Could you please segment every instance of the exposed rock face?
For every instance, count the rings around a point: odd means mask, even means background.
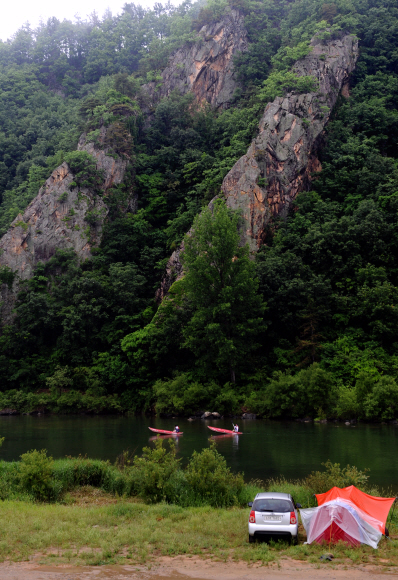
[[[358,39],[352,35],[344,35],[340,38],[324,43],[316,36],[311,42],[312,52],[296,63],[292,70],[299,76],[311,75],[317,79],[319,87],[316,93],[299,94],[291,93],[283,97],[279,97],[267,105],[259,125],[259,134],[252,143],[246,155],[240,158],[223,180],[222,191],[229,207],[241,210],[244,221],[241,237],[242,244],[248,243],[252,251],[257,251],[263,242],[266,225],[274,215],[284,216],[298,193],[310,187],[311,173],[322,170],[317,155],[323,131],[340,92],[348,95],[348,79],[355,66],[358,55]],[[156,296],[159,301],[166,295],[172,283],[183,276],[183,269],[179,258],[183,247],[181,246],[172,255],[166,267],[166,271]]]
[[[164,299],[168,292],[171,286],[174,282],[182,277],[183,273],[183,268],[182,264],[180,260],[180,255],[184,249],[184,243],[182,242],[180,246],[173,252],[167,263],[165,272],[164,272],[160,287],[158,289],[155,295],[156,301],[160,303]]]
[[[326,44],[316,37],[311,41],[312,51],[305,58],[297,62],[293,69],[298,76],[311,75],[319,81],[319,88],[316,93],[298,94],[292,93],[283,98],[278,96],[273,102],[268,104],[259,125],[259,135],[252,143],[246,155],[239,159],[223,181],[222,189],[229,207],[242,210],[245,225],[242,234],[242,243],[248,242],[252,250],[257,250],[262,244],[265,228],[272,216],[286,215],[290,205],[298,193],[309,188],[311,180],[311,173],[321,169],[317,154],[323,130],[329,119],[331,111],[341,90],[355,66],[358,55],[358,40],[353,35],[346,35],[339,39],[330,41]]]
[[[231,10],[220,22],[202,27],[199,34],[203,40],[191,45],[187,45],[176,52],[171,58],[169,66],[162,73],[162,79],[161,83],[153,82],[145,85],[144,89],[149,95],[152,105],[175,90],[182,94],[192,91],[199,102],[207,102],[216,108],[221,107],[228,108],[237,85],[233,71],[233,57],[236,53],[247,50],[247,34],[244,24],[244,16],[235,10]]]
[[[19,279],[27,279],[32,276],[34,269],[39,261],[46,262],[54,255],[57,249],[73,249],[83,261],[90,256],[91,247],[98,244],[101,238],[102,224],[108,212],[104,199],[85,188],[75,188],[71,191],[69,187],[74,178],[68,164],[65,162],[56,169],[40,189],[38,194],[26,209],[24,213],[17,216],[4,236],[0,239],[0,266],[7,266],[17,273]],[[97,169],[103,169],[105,178],[103,185],[105,200],[107,191],[112,185],[122,182],[127,162],[106,155],[106,150],[97,150],[92,143],[86,143],[84,133],[79,142],[78,149],[87,151],[97,159]],[[4,284],[0,289],[3,303],[3,317],[9,317],[15,294]],[[85,220],[88,211],[94,211],[98,217],[96,223],[91,225]]]

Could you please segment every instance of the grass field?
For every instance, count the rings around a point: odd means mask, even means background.
[[[0,538],[0,560],[20,561],[39,554],[39,561],[48,564],[66,563],[99,565],[117,563],[151,564],[160,556],[192,555],[224,561],[234,559],[267,564],[285,557],[319,563],[319,556],[329,550],[327,546],[303,545],[305,534],[301,531],[299,546],[292,546],[282,543],[270,543],[249,544],[247,533],[248,509],[237,508],[219,509],[208,507],[186,508],[165,504],[147,505],[132,499],[117,498],[96,488],[86,487],[66,495],[64,504],[42,504],[20,501],[5,501],[1,502],[2,526]],[[390,527],[391,540],[381,539],[378,551],[366,546],[351,549],[344,546],[332,546],[331,551],[335,557],[332,564],[377,564],[387,570],[398,566],[398,523],[396,515]]]

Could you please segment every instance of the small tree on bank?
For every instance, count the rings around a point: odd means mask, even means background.
[[[254,262],[249,258],[249,246],[239,247],[238,215],[228,210],[224,201],[217,201],[211,211],[208,207],[195,219],[191,235],[186,235],[184,243],[185,247],[182,258],[186,273],[183,283],[186,295],[192,309],[193,315],[183,331],[186,346],[195,354],[198,367],[208,376],[214,373],[215,368],[221,373],[229,376],[232,383],[236,383],[236,373],[251,352],[259,347],[259,335],[265,328],[263,317],[266,307],[259,292]]]

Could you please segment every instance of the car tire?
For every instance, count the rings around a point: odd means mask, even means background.
[[[250,535],[249,533],[249,543],[255,543],[256,539],[254,535]]]
[[[295,545],[294,546],[298,545],[298,536],[291,536],[291,545]]]

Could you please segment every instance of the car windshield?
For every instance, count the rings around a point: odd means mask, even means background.
[[[262,498],[254,501],[253,509],[258,512],[271,512],[284,513],[293,511],[294,509],[292,502],[289,500],[273,498]]]

